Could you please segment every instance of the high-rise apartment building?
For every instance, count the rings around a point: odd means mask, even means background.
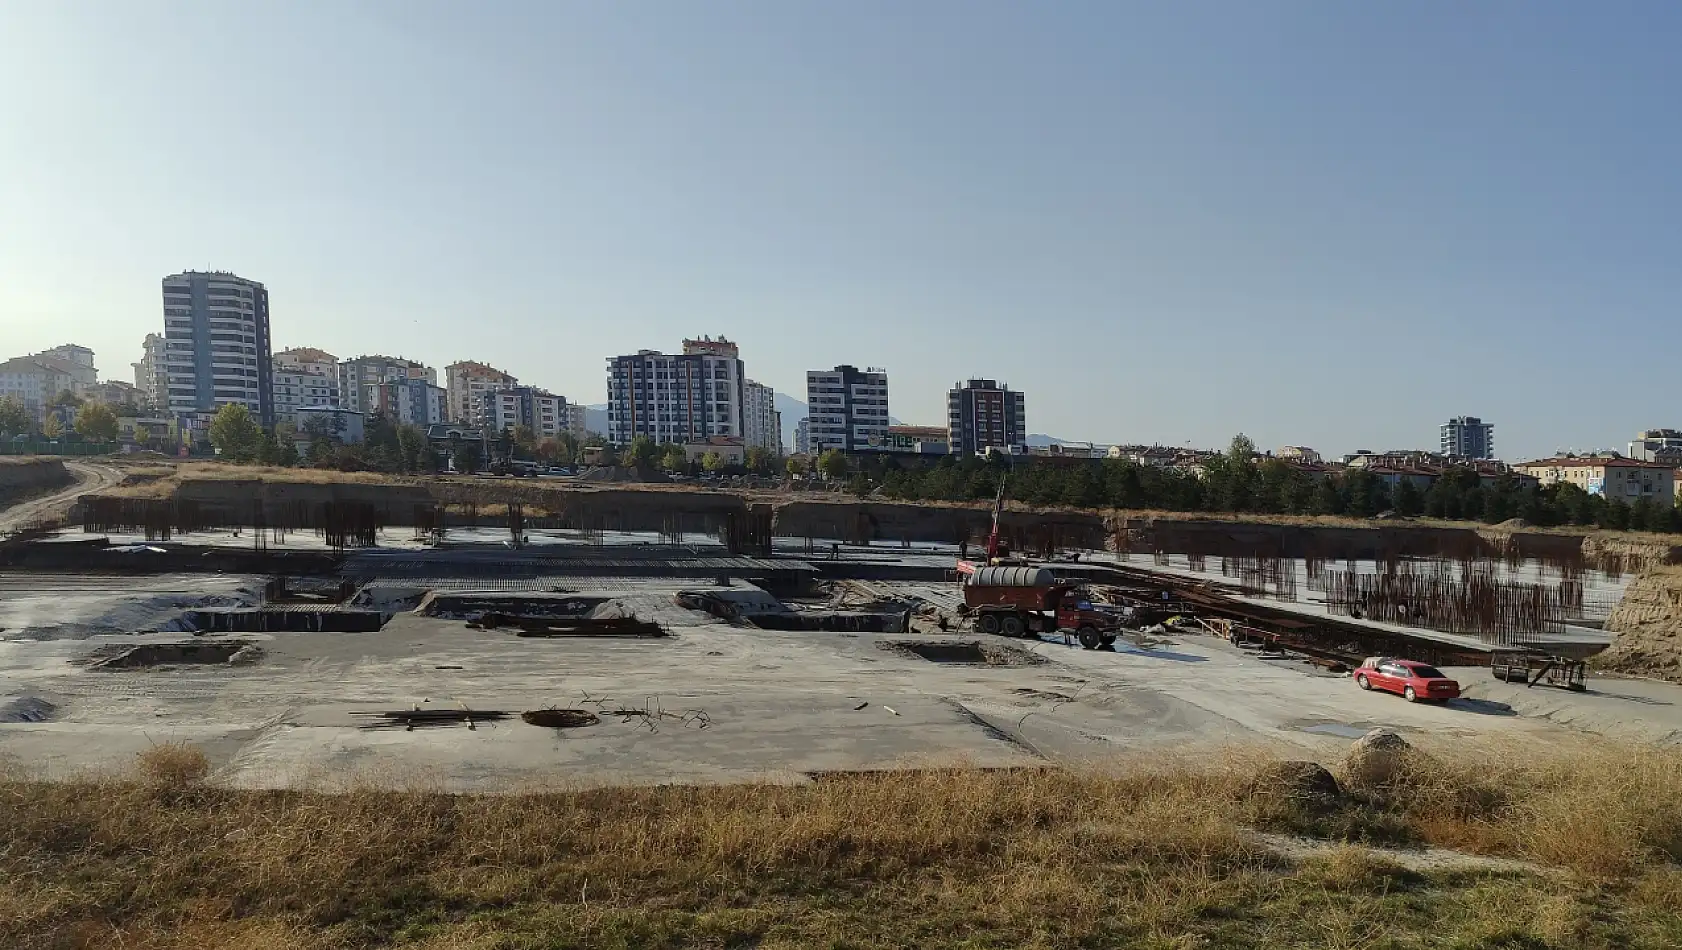
[[[343,408],[366,414],[371,413],[369,387],[380,383],[420,379],[434,386],[438,383],[436,370],[415,361],[379,355],[367,355],[338,363],[340,397]]]
[[[608,441],[624,446],[638,435],[647,435],[659,443],[703,442],[713,436],[743,437],[745,374],[736,344],[724,339],[684,340],[683,353],[675,355],[646,350],[608,360]]]
[[[166,403],[167,391],[165,368],[166,340],[161,334],[148,333],[143,342],[143,355],[141,360],[132,364],[134,372],[134,384],[146,401],[155,407],[161,407]]]
[[[951,388],[948,394],[948,427],[951,450],[953,454],[971,454],[984,453],[990,449],[1019,453],[1026,450],[1025,395],[991,379],[972,379]]]
[[[1494,459],[1493,424],[1483,422],[1479,417],[1462,416],[1452,418],[1440,427],[1441,453],[1449,457],[1473,460]]]
[[[480,415],[484,405],[483,394],[491,391],[516,388],[519,384],[517,377],[484,363],[468,360],[449,364],[445,369],[451,421],[468,425],[483,425]]]
[[[806,455],[810,453],[810,416],[799,419],[797,423],[794,436],[794,450],[796,454]]]
[[[780,423],[780,415],[775,408],[775,394],[773,388],[748,379],[744,386],[744,431],[743,438],[746,446],[757,446],[775,455],[782,454]]]
[[[884,445],[889,421],[887,376],[885,370],[873,368],[862,371],[852,365],[841,365],[827,371],[814,370],[807,373],[808,431],[809,452],[820,453],[832,448],[847,452]]]
[[[568,402],[562,397],[533,386],[519,386],[480,393],[480,405],[475,414],[487,432],[497,433],[520,426],[529,427],[537,439],[553,438],[568,430]]]
[[[244,405],[264,426],[273,423],[272,372],[268,294],[263,284],[225,272],[186,272],[163,278],[162,287],[165,333],[166,409],[175,414],[209,415],[228,404]]]

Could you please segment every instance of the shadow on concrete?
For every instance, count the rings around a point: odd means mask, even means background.
[[[1114,652],[1182,662],[1198,663],[1207,661],[1206,657],[1153,648],[1143,648],[1118,640],[1113,645]]]
[[[1511,706],[1503,702],[1475,699],[1460,698],[1445,702],[1447,708],[1484,715],[1499,716],[1514,716],[1519,715]]]
[[[1614,699],[1655,706],[1673,706],[1673,702],[1642,696],[1610,692],[1594,689],[1585,690],[1585,695],[1599,696]]]

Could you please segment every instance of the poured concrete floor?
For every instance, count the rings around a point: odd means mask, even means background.
[[[252,666],[190,665],[114,670],[90,669],[85,658],[110,644],[180,641],[183,633],[104,635],[81,613],[59,578],[65,612],[81,625],[73,638],[0,639],[0,707],[26,699],[56,706],[48,722],[0,722],[0,756],[54,777],[122,766],[150,743],[185,740],[203,746],[215,764],[214,780],[245,787],[352,781],[475,789],[625,783],[803,780],[814,772],[935,764],[1006,766],[1046,762],[1108,762],[1135,752],[1194,752],[1255,743],[1331,762],[1362,730],[1386,725],[1427,744],[1494,735],[1545,743],[1587,731],[1664,742],[1682,734],[1682,689],[1596,678],[1589,696],[1497,684],[1482,670],[1458,671],[1471,696],[1446,706],[1411,705],[1299,663],[1263,659],[1211,637],[1185,636],[1104,652],[969,634],[936,636],[761,631],[728,625],[674,605],[670,593],[641,580],[623,595],[640,617],[667,624],[674,636],[664,639],[531,638],[403,612],[377,633],[231,634],[260,643],[265,654]],[[1004,667],[937,663],[879,646],[880,640],[979,641],[1025,651],[1044,662]],[[404,730],[366,730],[366,713],[414,706],[509,710],[510,721]],[[603,716],[599,725],[559,730],[527,726],[516,714],[549,706],[645,710],[654,716]],[[0,589],[0,626],[13,608],[39,619],[43,598],[26,596],[30,579],[11,575]],[[222,596],[250,587],[250,578],[203,578],[202,589]],[[157,581],[171,596],[198,583],[178,576]]]

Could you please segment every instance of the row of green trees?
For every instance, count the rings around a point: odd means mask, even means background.
[[[362,443],[344,445],[341,433],[333,431],[329,420],[315,420],[301,432],[289,423],[279,423],[271,430],[264,430],[243,405],[228,404],[219,409],[207,432],[211,443],[223,460],[235,463],[286,466],[306,465],[350,471],[377,471],[395,473],[423,473],[436,471],[441,463],[420,426],[394,423],[381,413],[368,418]],[[481,467],[478,443],[462,443],[455,448],[470,472]],[[302,442],[307,448],[301,453],[298,446]]]
[[[1008,473],[1010,498],[1032,504],[1188,512],[1232,512],[1369,517],[1382,513],[1495,523],[1518,517],[1538,526],[1593,525],[1607,528],[1682,532],[1682,513],[1672,504],[1610,500],[1565,483],[1541,487],[1506,473],[1488,480],[1469,468],[1452,468],[1424,488],[1404,479],[1392,490],[1381,477],[1357,468],[1333,475],[1313,474],[1275,458],[1256,460],[1252,443],[1240,435],[1225,454],[1208,459],[1201,476],[1191,472],[1144,466],[1122,459],[1054,464],[1033,460],[946,458],[926,469],[901,469],[882,462],[862,472],[872,488],[891,498],[966,501],[992,499],[1002,476]]]
[[[39,435],[52,440],[60,437],[67,431],[58,409],[73,409],[73,423],[70,429],[89,442],[112,442],[117,439],[119,430],[118,416],[113,408],[101,402],[86,402],[66,392],[73,402],[56,403],[39,427],[21,399],[14,395],[0,397],[0,437],[10,438],[19,435]]]

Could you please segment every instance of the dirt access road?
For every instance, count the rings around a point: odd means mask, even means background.
[[[122,481],[123,473],[113,467],[90,462],[64,460],[64,466],[77,479],[76,483],[52,494],[25,500],[18,504],[0,511],[0,536],[65,513],[80,495],[113,487]]]

